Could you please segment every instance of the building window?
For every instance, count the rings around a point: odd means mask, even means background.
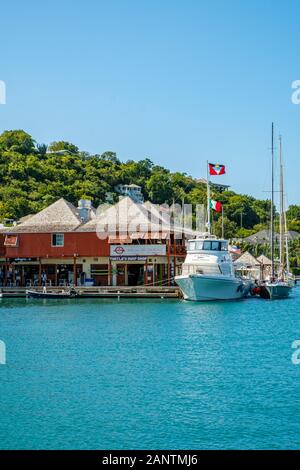
[[[4,246],[9,247],[18,247],[18,236],[14,235],[6,235],[4,243]]]
[[[63,247],[64,245],[64,234],[58,234],[54,233],[53,235],[52,233],[52,246],[55,247]]]

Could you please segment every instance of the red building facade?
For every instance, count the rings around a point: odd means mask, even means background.
[[[5,230],[0,235],[2,240],[0,250],[2,250],[1,260],[0,281],[3,286],[32,286],[47,285],[51,286],[82,285],[86,286],[159,284],[164,285],[172,284],[174,275],[184,260],[185,256],[185,244],[183,239],[176,239],[172,233],[158,232],[152,235],[146,232],[137,234],[133,239],[116,234],[102,239],[97,236],[97,223],[95,215],[91,209],[82,214],[80,210],[63,199],[61,199],[39,213],[31,217],[25,222]]]

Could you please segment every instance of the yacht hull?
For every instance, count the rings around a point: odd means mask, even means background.
[[[267,284],[263,286],[261,286],[260,290],[260,294],[262,298],[271,299],[281,299],[289,297],[292,287],[287,283],[281,283],[275,284]]]
[[[198,274],[190,274],[192,275],[180,276],[176,276],[175,279],[182,292],[183,296],[185,300],[198,301],[221,300],[233,300],[240,299],[248,295],[251,287],[251,282],[244,281],[231,276],[210,276]]]

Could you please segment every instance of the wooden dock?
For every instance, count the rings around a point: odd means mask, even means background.
[[[85,287],[81,286],[75,288],[77,295],[74,299],[83,298],[158,298],[162,299],[175,298],[180,298],[181,294],[180,289],[176,286],[169,287],[153,286],[129,286],[123,287],[119,286],[115,287],[110,286],[92,287]],[[26,297],[26,292],[27,288],[21,287],[4,287],[0,289],[0,294],[2,298],[22,298]],[[58,287],[47,287],[47,293],[57,293],[68,290],[68,288]],[[43,292],[43,287],[33,287],[29,290],[37,292]]]

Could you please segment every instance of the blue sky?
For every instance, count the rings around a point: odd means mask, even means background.
[[[231,185],[234,190],[261,198],[268,197],[269,182],[271,121],[275,121],[276,133],[282,133],[286,166],[288,202],[300,204],[299,177],[300,107],[291,103],[291,82],[300,78],[299,35],[300,5],[298,1],[219,0],[215,1],[185,0],[130,0],[28,1],[3,2],[1,6],[0,41],[1,46],[0,77],[7,85],[7,104],[0,107],[0,130],[22,128],[33,135],[38,142],[48,143],[54,140],[69,140],[88,152],[116,151],[121,160],[150,158],[157,164],[196,176],[204,176],[206,160],[227,164],[227,175],[217,179]]]

